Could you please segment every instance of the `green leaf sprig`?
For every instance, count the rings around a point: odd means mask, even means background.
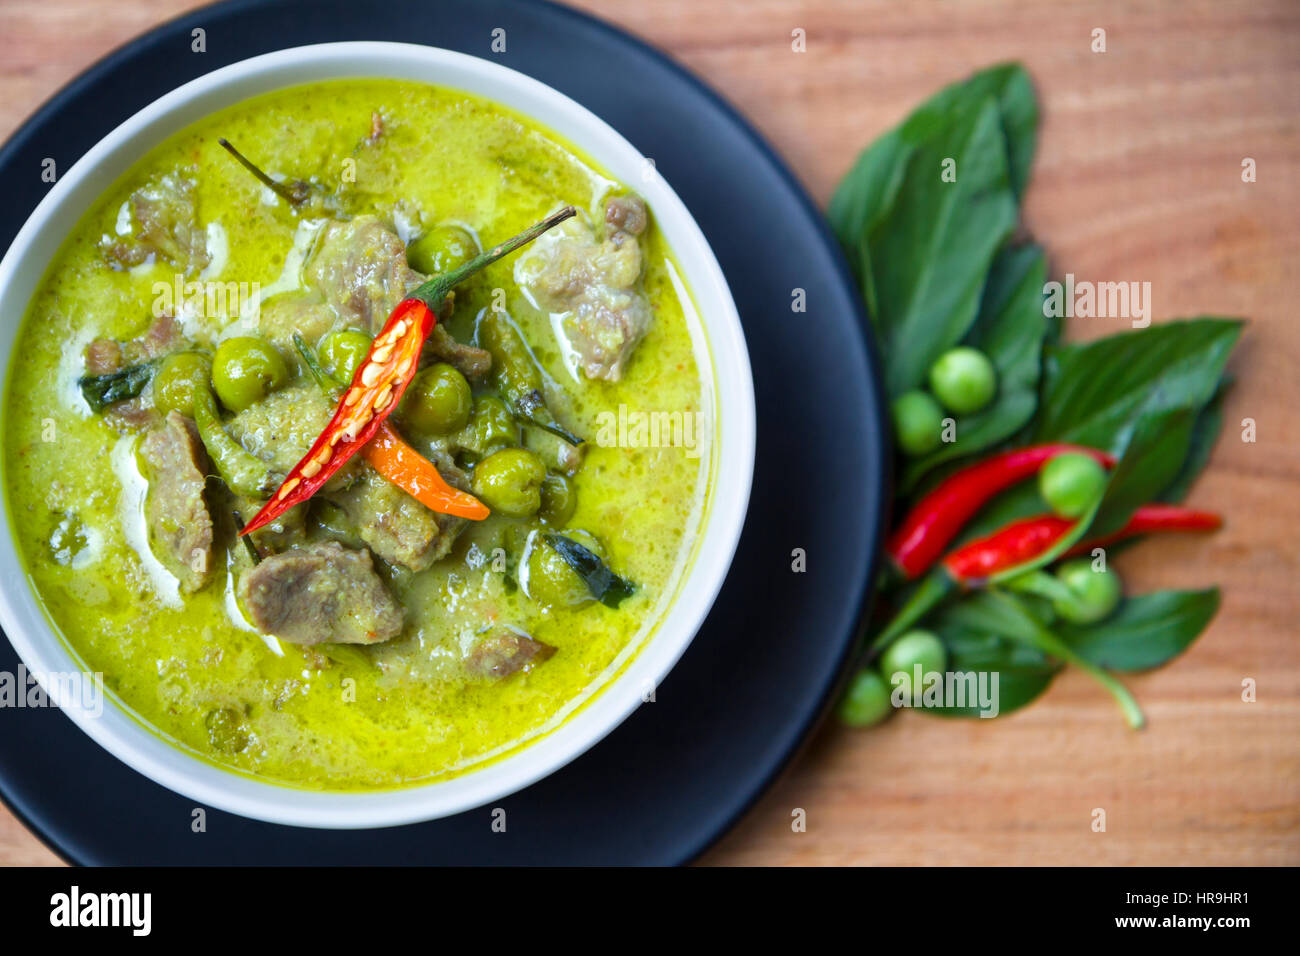
[[[1118,530],[1144,503],[1182,500],[1208,460],[1222,417],[1226,363],[1243,330],[1242,320],[1206,316],[1168,322],[1083,343],[1060,343],[1058,322],[1044,307],[1047,266],[1043,249],[1024,238],[1018,219],[1035,152],[1038,110],[1030,78],[1021,65],[997,65],[943,89],[864,151],[834,193],[827,214],[861,288],[890,399],[922,386],[935,359],[958,344],[976,348],[993,363],[999,388],[989,405],[959,420],[956,439],[902,464],[897,486],[903,504],[984,451],[1056,441],[1088,446],[1115,456],[1102,496],[1055,548],[970,594],[934,588],[931,578],[908,584],[881,578],[882,603],[900,611],[877,620],[865,644],[875,654],[916,625],[936,633],[947,651],[949,672],[999,672],[1001,714],[1034,701],[1067,664],[1089,673],[1115,697],[1131,727],[1143,725],[1142,711],[1115,675],[1160,666],[1186,650],[1204,630],[1220,606],[1218,589],[1163,591],[1124,598],[1111,615],[1091,625],[1058,620],[1050,594],[1037,592],[1056,580],[1043,571],[1076,542]],[[981,538],[1015,520],[1050,511],[1030,480],[990,500],[965,529],[959,543]],[[941,716],[972,716],[979,711],[974,705],[927,707]]]

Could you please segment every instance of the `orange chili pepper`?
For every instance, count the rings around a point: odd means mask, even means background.
[[[482,520],[490,516],[490,509],[474,496],[450,486],[433,464],[409,446],[389,423],[383,422],[374,437],[362,450],[362,454],[370,465],[385,478],[434,511],[473,520]]]
[[[305,455],[258,514],[239,532],[243,536],[271,521],[298,503],[307,500],[374,437],[386,418],[396,406],[415,373],[420,352],[454,286],[486,266],[521,247],[576,213],[569,205],[519,235],[479,255],[454,270],[435,277],[412,291],[393,311],[341,397],[333,417]]]

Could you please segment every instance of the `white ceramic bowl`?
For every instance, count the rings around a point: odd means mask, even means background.
[[[0,265],[0,353],[8,359],[27,306],[52,257],[92,203],[150,149],[203,116],[268,91],[334,78],[381,77],[418,81],[468,91],[514,109],[559,134],[645,197],[681,268],[701,318],[715,381],[714,481],[693,561],[666,617],[630,665],[597,696],[557,728],[509,756],[444,781],[385,791],[338,793],[302,790],[223,770],[167,742],[109,700],[98,716],[75,701],[60,701],[64,711],[95,741],[142,774],[200,803],[250,817],[284,824],[336,828],[386,826],[437,818],[488,803],[531,784],[577,757],[616,727],[641,703],[645,687],[657,686],[685,650],[710,609],[731,562],[747,508],[753,466],[755,418],[751,372],[738,314],[721,270],[702,233],[679,198],[630,143],[584,107],[538,81],[482,59],[419,45],[360,42],[304,46],[246,60],[197,78],[151,104],[110,133],[63,175],[22,228]],[[82,669],[46,620],[27,581],[9,533],[0,533],[0,624],[32,673],[61,674]],[[8,371],[0,367],[0,391]]]

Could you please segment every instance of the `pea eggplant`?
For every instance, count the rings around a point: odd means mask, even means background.
[[[609,607],[615,609],[636,590],[632,583],[614,573],[598,555],[570,537],[547,532],[544,536],[545,541],[558,552],[567,564],[583,579],[594,598]]]

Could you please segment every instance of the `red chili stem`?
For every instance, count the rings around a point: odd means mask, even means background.
[[[1189,532],[1212,531],[1222,526],[1222,517],[1216,513],[1173,505],[1156,503],[1139,507],[1124,526],[1113,532],[1081,542],[1066,551],[1066,556],[1075,556],[1089,553],[1095,548],[1108,546],[1119,541],[1154,532]]]
[[[1106,467],[1113,466],[1115,458],[1101,451],[1065,443],[1049,443],[1000,453],[958,471],[941,482],[912,508],[887,543],[886,550],[895,565],[907,579],[915,578],[930,568],[967,523],[989,500],[1002,491],[1037,473],[1047,461],[1064,452],[1078,452],[1090,455]]]

